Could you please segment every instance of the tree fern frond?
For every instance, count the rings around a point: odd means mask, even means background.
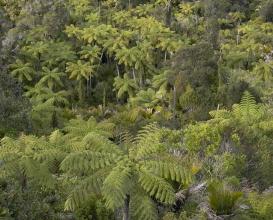
[[[112,134],[115,126],[115,124],[105,121],[101,121],[101,122],[97,124],[97,129],[103,131],[105,131],[107,135],[108,136]]]
[[[90,132],[83,138],[82,143],[82,147],[87,150],[89,149],[93,151],[110,153],[117,154],[121,154],[121,152],[117,146],[107,138],[106,138],[95,132]]]
[[[58,143],[62,140],[63,134],[59,131],[61,130],[56,130],[52,132],[49,136],[49,142],[53,144]]]
[[[4,148],[13,149],[18,148],[18,141],[13,139],[9,137],[5,137],[1,139],[1,148],[6,147]]]
[[[41,165],[30,158],[27,159],[22,161],[21,165],[24,167],[24,170],[27,176],[33,179],[40,185],[44,186],[48,188],[54,188],[54,185],[55,181],[52,175],[49,170],[47,165],[43,163]]]
[[[66,155],[66,153],[65,152],[55,149],[51,150],[47,150],[36,153],[33,155],[33,159],[39,162],[39,163],[43,163],[47,165],[50,171],[58,172],[59,171],[61,160],[62,162]]]
[[[150,124],[149,124],[143,127],[138,133],[136,138],[135,139],[135,143],[140,144],[144,143],[146,142],[144,141],[152,135],[158,140],[160,136],[159,135],[160,130],[156,124],[154,123]]]
[[[147,161],[149,162],[145,162],[144,167],[149,171],[163,178],[178,182],[184,185],[188,185],[192,182],[193,178],[192,173],[188,170],[172,162],[156,161]]]
[[[164,149],[162,144],[160,142],[162,136],[161,134],[161,130],[154,124],[150,124],[146,126],[138,133],[138,134],[135,140],[135,142],[137,145],[137,156],[135,156],[139,159],[144,158],[151,155],[151,154],[160,152],[161,151]]]
[[[146,193],[137,192],[131,196],[131,203],[130,208],[133,219],[137,220],[141,219],[142,220],[157,220],[158,218],[158,216],[156,206],[153,200],[147,195],[144,194]]]
[[[90,117],[87,121],[80,118],[70,120],[69,122],[64,129],[67,133],[68,131],[67,137],[70,138],[76,137],[81,138],[79,137],[84,137],[90,132],[95,132],[105,137],[110,137],[112,136],[112,132],[114,125],[111,123],[105,122],[97,123],[96,119],[92,117]]]
[[[131,179],[132,171],[128,164],[129,161],[124,160],[126,161],[120,161],[117,165],[117,166],[112,169],[109,175],[108,175],[103,183],[102,192],[103,196],[106,201],[106,206],[111,209],[122,207],[124,203],[124,200],[129,193],[133,185],[132,178]]]
[[[175,194],[174,190],[170,184],[162,178],[154,175],[150,173],[144,169],[142,169],[139,173],[139,182],[142,187],[145,191],[149,193],[149,195],[154,197],[161,202],[169,204],[173,204],[175,201]]]
[[[134,138],[133,135],[132,135],[127,131],[124,132],[120,134],[119,142],[121,143],[128,144],[132,144],[134,142]]]
[[[236,105],[234,105],[233,110],[234,114],[238,116],[247,114],[254,115],[259,113],[259,108],[257,104],[256,103],[254,96],[252,96],[247,90],[242,97],[240,104]]]
[[[95,194],[100,194],[101,192],[101,187],[106,176],[108,172],[107,172],[103,171],[99,171],[96,173],[80,182],[80,183],[72,192],[69,196],[65,203],[65,210],[69,210],[73,211],[74,210],[87,200],[89,199],[90,195]]]
[[[61,165],[61,169],[65,171],[76,172],[90,172],[90,170],[94,170],[108,166],[115,162],[117,158],[116,155],[109,153],[94,152],[88,151],[82,151],[84,152],[79,152],[73,153],[69,155],[62,161]]]

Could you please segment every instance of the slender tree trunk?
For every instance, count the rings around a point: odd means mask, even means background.
[[[124,202],[123,218],[123,220],[130,220],[129,211],[130,200],[130,196],[128,195],[127,195]]]
[[[143,77],[144,71],[142,71],[144,70],[140,71],[139,82],[140,87],[143,88],[144,82]]]
[[[88,98],[89,95],[89,79],[87,79],[86,82],[86,94]]]
[[[90,74],[89,79],[89,95],[91,93],[92,87],[92,76]]]
[[[174,84],[173,91],[173,110],[175,113],[176,107],[176,100],[177,102],[176,98],[177,100],[176,93],[176,87]]]
[[[240,41],[240,36],[239,29],[238,27],[236,39],[236,44],[239,45]]]
[[[132,72],[133,78],[136,83],[136,80],[135,69],[133,67]]]
[[[51,121],[52,119],[51,125],[52,123],[52,128],[54,129],[58,127],[58,120],[57,113],[54,107],[54,110],[52,114],[52,118]]]
[[[103,109],[103,113],[104,113],[106,106],[106,90],[104,87],[103,92],[103,101],[102,105]]]
[[[120,73],[119,68],[117,63],[116,65],[117,73],[118,77],[120,77]]]
[[[83,104],[84,102],[85,97],[84,92],[84,79],[80,79],[79,81],[78,94],[79,98],[78,96],[80,104]]]
[[[168,6],[167,4],[166,14],[165,23],[167,27],[170,27],[171,23],[172,13],[172,0],[169,0],[168,4],[167,2]]]
[[[25,174],[22,174],[21,185],[21,191],[24,192],[27,186],[27,178]]]

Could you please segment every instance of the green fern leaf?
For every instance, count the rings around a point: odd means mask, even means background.
[[[166,181],[162,178],[149,173],[144,169],[142,169],[139,173],[139,182],[142,187],[145,191],[149,193],[149,195],[154,197],[157,199],[161,202],[169,204],[173,204],[175,201],[175,193],[171,185]]]

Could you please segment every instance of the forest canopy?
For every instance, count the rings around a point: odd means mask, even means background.
[[[0,0],[0,218],[10,220],[202,220],[257,220],[273,220],[273,0],[67,0]]]

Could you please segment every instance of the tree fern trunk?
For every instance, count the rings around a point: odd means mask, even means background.
[[[133,67],[132,72],[133,78],[136,83],[136,80],[135,69]]]
[[[171,23],[172,13],[172,0],[169,0],[169,2],[167,4],[166,12],[165,23],[167,27],[170,27]]]
[[[177,98],[176,95],[176,87],[174,84],[173,91],[173,110],[175,113],[176,107]]]
[[[130,219],[129,212],[130,198],[130,197],[131,196],[127,195],[124,202],[123,218],[123,220],[129,220]]]
[[[119,68],[117,63],[116,65],[117,73],[118,77],[120,77],[120,73]]]
[[[239,29],[238,27],[236,38],[236,45],[239,45],[240,41],[240,34]]]
[[[80,104],[83,104],[84,102],[85,97],[84,92],[84,79],[80,79],[79,82],[78,90],[78,94],[79,98],[78,96]]]
[[[53,129],[58,127],[58,122],[57,113],[55,109],[54,109],[52,114],[51,125]]]
[[[103,92],[103,100],[102,100],[103,114],[104,114],[106,106],[106,90],[104,87]]]

